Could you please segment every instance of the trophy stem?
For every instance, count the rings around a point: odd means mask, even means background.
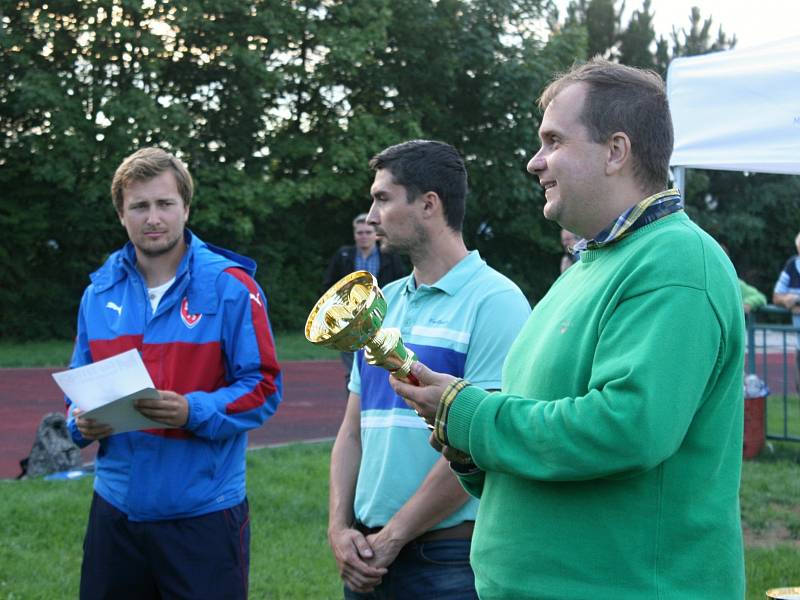
[[[367,341],[366,346],[368,346],[372,352],[373,355],[377,357],[379,356],[385,358],[389,356],[396,344],[399,335],[396,329],[386,328],[379,330],[372,339]]]
[[[388,370],[398,379],[418,385],[418,381],[410,373],[411,366],[417,359],[413,351],[407,348],[402,341],[399,330],[394,328],[382,328],[366,344],[365,357],[369,364],[382,367]]]

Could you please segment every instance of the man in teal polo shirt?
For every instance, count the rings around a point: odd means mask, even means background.
[[[331,457],[329,540],[345,585],[345,598],[422,598],[453,599],[476,598],[473,574],[469,564],[470,540],[478,503],[464,492],[446,461],[428,445],[429,432],[424,421],[391,390],[388,371],[368,365],[360,351],[353,368],[347,409]],[[368,217],[386,251],[409,255],[414,268],[411,275],[387,285],[383,290],[389,307],[383,326],[399,328],[405,343],[426,363],[440,371],[477,381],[486,389],[499,389],[502,360],[531,309],[516,284],[488,266],[476,251],[468,252],[461,233],[467,192],[467,174],[462,160],[453,147],[440,142],[412,141],[387,148],[369,162],[376,175],[371,190],[373,201]]]

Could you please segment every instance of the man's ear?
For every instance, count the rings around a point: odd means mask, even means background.
[[[611,136],[607,144],[608,151],[607,158],[606,174],[611,175],[619,173],[625,166],[631,162],[631,143],[627,134],[623,132],[614,132]]]
[[[441,200],[436,192],[431,191],[420,195],[419,199],[424,216],[431,216],[437,212],[441,212]]]

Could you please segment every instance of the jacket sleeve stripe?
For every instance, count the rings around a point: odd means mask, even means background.
[[[252,391],[241,396],[226,406],[226,414],[234,414],[244,412],[262,406],[267,398],[275,393],[279,387],[277,383],[280,373],[280,369],[277,361],[273,338],[266,311],[266,299],[253,279],[240,269],[236,268],[230,268],[224,271],[237,279],[247,288],[250,296],[251,314],[259,355],[259,371],[262,378]]]

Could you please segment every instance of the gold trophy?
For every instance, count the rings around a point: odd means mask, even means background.
[[[365,357],[368,363],[386,369],[400,380],[418,385],[418,380],[410,372],[411,365],[418,360],[413,351],[404,345],[398,329],[381,327],[387,308],[387,304],[374,276],[369,271],[356,271],[339,280],[318,300],[308,316],[305,327],[305,336],[310,342],[345,352],[354,352],[365,347]]]

